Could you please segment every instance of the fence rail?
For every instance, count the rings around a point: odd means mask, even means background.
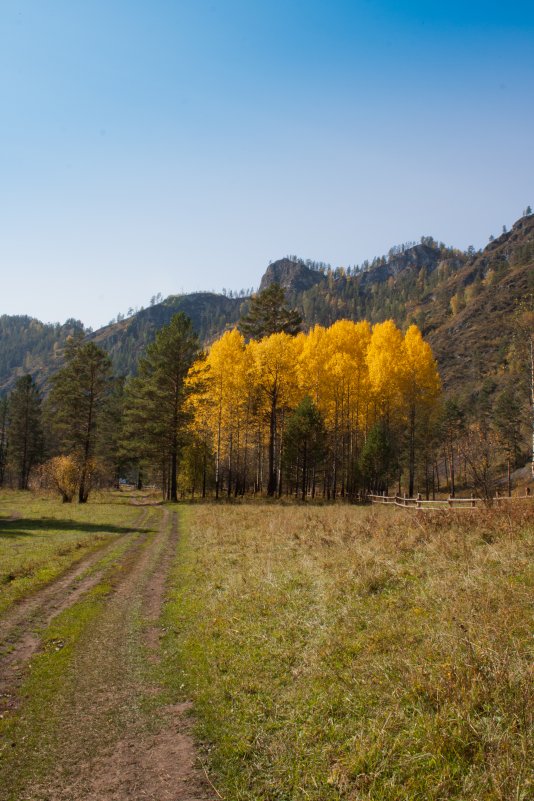
[[[486,504],[485,500],[477,497],[463,498],[449,497],[445,499],[434,499],[430,500],[422,499],[420,494],[414,498],[398,495],[391,496],[372,494],[368,496],[370,501],[374,504],[393,505],[397,507],[421,510],[425,511],[442,510],[471,510]],[[497,496],[492,499],[492,502],[497,505],[504,503],[514,502],[534,499],[534,496],[528,493],[522,496]]]

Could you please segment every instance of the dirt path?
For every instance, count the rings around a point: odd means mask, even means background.
[[[187,705],[164,706],[158,699],[163,689],[158,686],[157,669],[160,656],[160,635],[158,621],[165,596],[166,580],[176,551],[178,527],[177,515],[162,508],[160,525],[156,533],[138,539],[138,544],[127,551],[114,575],[113,587],[98,618],[89,625],[77,647],[71,664],[54,704],[53,737],[49,732],[36,739],[32,754],[24,753],[24,759],[32,758],[35,765],[47,764],[26,782],[20,801],[159,801],[213,801],[216,797],[200,768],[192,737]],[[80,596],[67,582],[62,590],[52,594],[57,609]],[[92,576],[94,586],[100,578]]]
[[[145,537],[132,539],[132,533],[141,528],[146,524],[149,514],[145,509],[135,521],[132,532],[121,536],[78,562],[57,579],[42,589],[16,603],[0,621],[0,714],[14,710],[19,704],[17,691],[24,677],[29,660],[40,647],[42,631],[62,612],[72,606],[102,579],[103,570],[91,570],[96,565],[124,539],[131,538],[125,553],[140,546]]]
[[[61,611],[76,600],[83,592],[80,588],[80,578],[109,551],[116,545],[117,539],[113,539],[110,543],[77,562],[60,577],[43,588],[13,605],[0,621],[0,648],[6,643],[14,643],[17,638],[17,630],[25,631],[32,624],[38,625],[49,622]],[[147,520],[148,510],[143,511],[132,526],[133,530],[141,528]],[[131,536],[124,533],[121,538]]]

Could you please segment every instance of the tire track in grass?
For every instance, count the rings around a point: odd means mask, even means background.
[[[146,535],[132,539],[147,522],[149,515],[148,510],[144,510],[136,520],[130,533],[122,535],[84,559],[58,579],[15,605],[0,622],[0,715],[14,711],[19,703],[17,692],[24,678],[28,662],[42,644],[42,633],[56,617],[76,603],[103,579],[104,571],[103,563],[109,558],[123,557],[131,550],[139,547]]]
[[[116,542],[132,535],[128,533],[114,539],[111,543],[102,546],[87,557],[83,558],[59,577],[36,592],[16,602],[0,620],[0,650],[5,642],[16,635],[16,631],[44,615],[45,621],[48,610],[58,607],[56,614],[62,611],[61,604],[76,587],[82,576],[94,565],[99,561],[106,552],[112,550]],[[132,533],[145,524],[148,517],[148,510],[145,509],[132,526]]]
[[[91,619],[75,644],[68,668],[50,702],[50,720],[40,704],[40,734],[22,748],[18,759],[35,767],[29,772],[20,764],[23,778],[19,783],[18,795],[4,798],[28,801],[126,801],[145,799],[153,801],[213,801],[214,797],[199,769],[185,705],[163,706],[153,664],[158,661],[160,648],[158,624],[169,572],[176,550],[178,528],[176,514],[163,509],[158,532],[148,537],[116,574],[115,585],[101,606],[99,614]],[[53,651],[36,656],[34,662],[52,663],[55,655]],[[75,614],[75,606],[65,614]]]

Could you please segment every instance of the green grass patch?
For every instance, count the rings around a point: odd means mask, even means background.
[[[264,505],[189,508],[163,621],[166,631],[162,677],[171,696],[193,698],[199,735],[208,747],[211,772],[222,796],[233,801],[337,801],[341,799],[387,801],[528,799],[532,792],[532,604],[532,522],[527,513],[482,513],[474,517],[416,516],[350,507],[286,508]]]
[[[1,491],[0,496],[0,616],[14,602],[45,585],[60,575],[73,564],[92,551],[104,546],[115,538],[132,530],[133,523],[139,516],[139,509],[128,504],[128,496],[108,493],[96,495],[86,505],[64,504],[54,499],[39,497],[27,492]]]

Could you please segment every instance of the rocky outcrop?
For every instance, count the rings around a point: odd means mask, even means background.
[[[271,263],[262,277],[259,290],[262,291],[274,283],[278,284],[282,287],[289,293],[299,293],[308,290],[314,286],[325,281],[324,274],[316,270],[311,269],[301,262],[291,260],[286,258]]]

